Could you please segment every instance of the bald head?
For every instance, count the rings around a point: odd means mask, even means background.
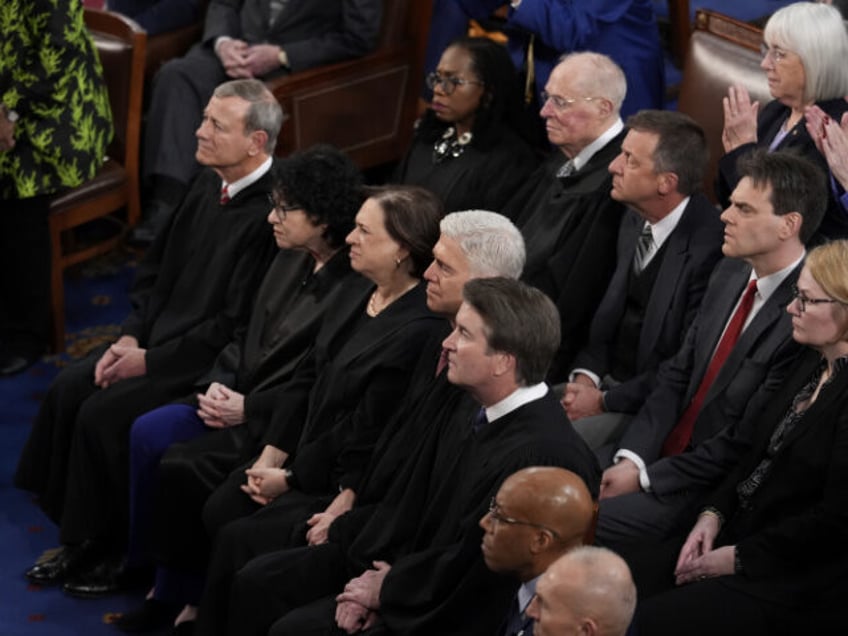
[[[482,545],[483,555],[487,565],[493,571],[513,574],[523,581],[529,581],[540,574],[565,551],[580,545],[590,526],[593,515],[593,503],[590,493],[581,478],[572,472],[558,467],[532,467],[516,472],[504,481],[495,498],[496,507],[481,519],[480,524],[485,532]]]
[[[583,633],[593,636],[623,636],[631,622],[636,603],[636,590],[628,566],[621,557],[608,549],[589,546],[582,546],[568,552],[550,566],[540,579],[536,590],[537,594],[526,611],[535,620],[534,633],[538,636],[550,636]]]

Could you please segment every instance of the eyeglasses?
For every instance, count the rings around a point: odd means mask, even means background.
[[[465,79],[453,76],[445,77],[435,72],[431,72],[426,77],[426,84],[432,91],[436,86],[440,86],[445,95],[449,95],[453,94],[457,87],[470,84],[483,86],[485,84],[480,81]]]
[[[279,199],[272,194],[268,194],[268,199],[274,211],[281,222],[285,220],[287,213],[297,210],[302,209],[302,206],[295,204],[289,204]]]
[[[777,47],[770,47],[767,43],[762,43],[760,49],[763,59],[770,57],[774,63],[781,63],[788,55],[788,51],[782,49]]]
[[[544,525],[517,519],[503,515],[500,511],[500,509],[495,497],[492,497],[490,501],[488,512],[490,516],[494,521],[511,525],[524,525],[541,529],[551,533],[555,538],[560,539],[560,535],[554,530]]]
[[[601,98],[595,97],[587,97],[571,98],[552,95],[546,91],[541,91],[542,106],[550,101],[556,111],[564,111],[570,108],[575,104],[582,101],[586,102],[590,102]]]
[[[801,293],[795,285],[792,288],[793,299],[798,301],[801,314],[805,312],[808,304],[812,305],[823,304],[844,304],[840,301],[835,299],[825,298],[811,298],[807,297]]]

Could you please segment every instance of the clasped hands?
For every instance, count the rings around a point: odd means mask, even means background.
[[[280,66],[279,59],[280,47],[272,44],[261,44],[251,45],[240,39],[224,39],[217,47],[216,52],[228,76],[234,79],[248,79],[264,75]]]
[[[713,550],[713,544],[720,528],[720,519],[714,514],[702,512],[682,548],[674,572],[676,585],[681,585],[724,575],[734,574],[735,546],[724,546]]]
[[[281,468],[288,455],[284,452],[268,444],[263,450],[259,457],[250,468],[245,470],[247,478],[245,483],[240,486],[241,490],[251,498],[257,504],[265,506],[279,496],[289,491],[290,488],[285,475],[285,471]]]
[[[337,604],[335,617],[337,626],[349,634],[366,630],[373,626],[377,621],[380,604],[380,593],[384,579],[391,569],[391,565],[382,561],[373,561],[373,570],[368,570],[360,576],[349,581],[346,585],[343,592],[336,597]]]
[[[125,334],[109,347],[102,355],[95,366],[94,375],[94,385],[104,389],[121,380],[144,375],[146,372],[145,349],[139,347],[137,338]]]
[[[585,374],[577,373],[571,382],[566,384],[561,400],[561,404],[565,410],[568,417],[573,422],[582,418],[600,414],[604,412],[603,397],[603,392],[595,386],[594,382]]]
[[[212,428],[224,428],[241,424],[245,421],[244,402],[244,395],[218,382],[213,382],[204,394],[197,394],[198,403],[197,416],[208,426]]]

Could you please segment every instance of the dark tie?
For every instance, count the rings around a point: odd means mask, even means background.
[[[225,205],[230,202],[230,198],[228,190],[228,185],[224,184],[222,187],[220,197],[220,204]]]
[[[711,385],[736,343],[753,305],[757,289],[755,280],[751,280],[748,285],[737,308],[728,325],[694,397],[676,425],[665,440],[662,449],[662,455],[666,456],[679,454],[685,450],[691,438],[695,422],[705,397]]]
[[[511,604],[509,613],[505,622],[504,635],[507,636],[514,636],[522,630],[524,623],[523,614],[521,610],[517,592]]]
[[[472,426],[474,432],[477,432],[485,426],[488,422],[485,407],[481,407],[478,412],[474,416]]]
[[[646,221],[639,237],[636,248],[633,261],[633,269],[634,273],[639,274],[644,269],[646,258],[653,244],[653,239],[651,227]]]

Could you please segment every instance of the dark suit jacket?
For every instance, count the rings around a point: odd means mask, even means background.
[[[565,178],[556,178],[556,172],[567,158],[558,151],[539,168],[509,202],[504,212],[522,232],[526,241],[527,261],[522,279],[545,292],[557,305],[560,312],[562,335],[561,346],[548,377],[555,380],[567,374],[575,355],[586,342],[592,317],[607,287],[616,264],[616,242],[625,206],[610,198],[611,178],[607,166],[620,151],[620,145],[624,135],[624,131],[596,153],[579,171]]]
[[[792,297],[791,287],[797,279],[801,264],[788,276],[758,312],[740,337],[707,393],[695,424],[689,450],[679,455],[658,459],[662,444],[697,391],[725,325],[749,278],[751,269],[746,262],[725,258],[718,265],[711,279],[700,310],[679,352],[661,366],[656,387],[629,426],[619,445],[636,453],[647,463],[652,490],[659,495],[683,488],[710,486],[723,476],[747,449],[751,442],[749,426],[736,424],[753,419],[774,395],[797,357],[799,347],[791,337],[791,318],[784,309]]]
[[[848,417],[848,369],[842,368],[821,391],[819,397],[804,413],[773,458],[771,470],[752,497],[750,508],[740,508],[736,487],[749,476],[764,456],[774,429],[791,406],[794,397],[818,369],[821,357],[816,351],[807,350],[755,427],[756,441],[751,449],[707,502],[723,513],[726,520],[716,545],[736,544],[745,575],[726,578],[727,584],[748,593],[777,602],[801,606],[821,603],[820,595],[840,579],[845,592],[845,572],[848,567]]]
[[[294,72],[340,60],[364,55],[375,47],[380,30],[382,9],[380,0],[288,0],[286,6],[273,25],[269,25],[270,0],[211,0],[207,11],[203,42],[211,44],[219,36],[229,36],[254,44],[266,42],[282,46],[288,56],[290,70]]]
[[[607,411],[635,413],[653,388],[657,369],[661,362],[678,351],[683,341],[686,330],[693,321],[705,292],[710,275],[721,254],[723,225],[715,208],[703,194],[695,194],[689,201],[677,226],[668,238],[663,250],[657,257],[662,258],[644,316],[637,352],[637,375],[631,378],[615,378],[623,383],[606,391],[604,400]],[[609,286],[593,319],[589,343],[576,358],[573,367],[589,369],[602,378],[612,368],[616,336],[625,307],[631,266],[644,220],[633,211],[628,211],[622,222],[618,243],[618,262]]]
[[[729,197],[739,180],[737,169],[738,160],[758,147],[769,147],[789,113],[790,109],[775,99],[764,107],[758,118],[757,143],[745,144],[725,155],[719,160],[716,193],[723,207],[729,206]],[[777,150],[791,150],[817,164],[826,175],[829,170],[826,160],[817,149],[806,128],[806,119],[802,118],[777,146]],[[832,239],[848,237],[848,217],[835,197],[832,189],[828,187],[828,207],[817,234]],[[838,122],[848,106],[844,98],[826,100],[816,103],[833,119]]]

